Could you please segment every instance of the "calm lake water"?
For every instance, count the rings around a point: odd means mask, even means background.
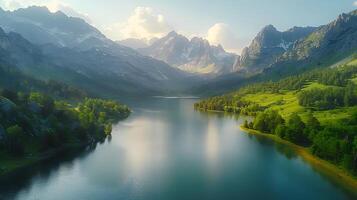
[[[74,156],[70,154],[38,166],[1,183],[0,192],[0,199],[61,200],[121,199],[126,200],[189,200],[212,199],[216,200],[251,199],[353,199],[346,191],[306,163],[289,148],[266,139],[248,135],[239,129],[242,119],[221,114],[200,113],[193,110],[193,103],[197,100],[189,99],[167,99],[153,98],[148,100],[126,102],[135,110],[128,119],[117,124],[114,128],[111,139],[97,145],[95,149]]]

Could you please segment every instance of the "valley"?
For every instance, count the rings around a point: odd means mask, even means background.
[[[144,37],[116,40],[109,37],[105,29],[86,19],[72,16],[60,10],[55,11],[47,6],[30,6],[16,9],[0,9],[0,199],[173,199],[288,199],[352,199],[356,197],[357,173],[357,10],[343,13],[325,25],[300,27],[294,26],[282,32],[272,25],[264,26],[240,53],[233,52],[224,45],[215,43],[208,35],[187,33],[170,28],[150,39]],[[128,22],[134,21],[140,25],[154,21],[160,23],[158,27],[164,26],[163,16],[158,15],[147,20],[136,19],[153,13],[149,8],[138,8]],[[149,30],[134,29],[143,35],[147,35]]]

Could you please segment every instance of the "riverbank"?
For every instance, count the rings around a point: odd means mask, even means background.
[[[267,134],[251,129],[245,128],[241,124],[240,129],[249,134],[267,138],[271,139],[275,142],[283,144],[288,146],[294,150],[304,161],[310,163],[313,168],[332,179],[335,182],[341,185],[354,195],[357,196],[357,178],[346,171],[333,164],[314,155],[310,152],[308,148],[297,145],[272,134]]]
[[[2,154],[0,158],[1,162],[0,169],[0,178],[10,176],[15,173],[21,170],[51,159],[63,153],[70,151],[74,151],[74,150],[78,151],[85,148],[86,147],[91,145],[91,143],[73,143],[71,144],[67,144],[59,148],[53,149],[50,150],[43,153],[41,153],[33,155],[27,155],[23,157],[19,158],[13,157],[6,154]]]

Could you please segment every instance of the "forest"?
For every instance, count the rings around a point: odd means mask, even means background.
[[[7,76],[0,76],[0,158],[3,164],[0,170],[0,174],[4,174],[22,166],[21,159],[25,162],[28,158],[41,157],[41,155],[53,150],[69,148],[73,146],[80,146],[94,144],[105,139],[112,132],[112,124],[129,116],[131,111],[127,106],[112,100],[99,99],[88,95],[85,91],[76,88],[56,81],[48,80],[46,81],[34,79],[15,70],[10,68],[0,67],[0,71]],[[19,164],[13,165],[14,162]]]
[[[111,133],[111,127],[112,123],[125,118],[129,115],[130,111],[128,107],[113,101],[87,98],[77,104],[73,104],[60,100],[55,100],[48,96],[39,92],[23,93],[17,93],[7,90],[3,90],[0,99],[0,138],[0,150],[5,151],[14,156],[23,156],[30,153],[35,153],[44,152],[52,148],[57,148],[72,143],[90,143],[95,142],[104,138]]]
[[[353,174],[357,175],[357,92],[356,83],[357,67],[356,62],[351,62],[338,67],[325,69],[319,69],[299,75],[292,76],[276,82],[271,82],[258,83],[243,87],[237,91],[221,96],[209,98],[195,104],[195,109],[207,111],[211,110],[229,112],[245,115],[255,116],[252,121],[245,121],[243,126],[247,128],[257,130],[263,133],[276,135],[281,138],[310,149],[311,153],[342,167]]]

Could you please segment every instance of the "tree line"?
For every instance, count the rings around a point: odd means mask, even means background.
[[[247,128],[257,130],[264,133],[270,134],[274,134],[281,138],[302,146],[310,147],[312,153],[317,156],[332,162],[343,167],[354,174],[357,174],[357,111],[353,113],[352,117],[348,120],[343,122],[333,123],[326,126],[321,126],[320,122],[314,117],[312,112],[309,112],[305,124],[299,115],[295,113],[291,115],[287,121],[282,118],[277,111],[271,110],[269,109],[258,114],[252,122],[245,121],[243,126]]]
[[[97,99],[86,98],[77,104],[71,103],[61,100],[55,100],[51,97],[42,93],[36,92],[26,93],[18,92],[13,92],[9,90],[3,90],[0,95],[0,151],[4,151],[15,156],[22,156],[28,153],[33,154],[43,152],[69,144],[86,144],[101,140],[111,133],[111,125],[116,121],[127,117],[130,113],[130,109],[126,106],[113,101]]]
[[[346,87],[330,87],[322,89],[317,88],[303,91],[299,92],[298,97],[299,104],[305,107],[309,107],[314,108],[320,110],[324,110],[333,109],[339,107],[349,106],[353,106],[357,105],[357,101],[356,88],[355,84],[353,82],[349,81]]]

